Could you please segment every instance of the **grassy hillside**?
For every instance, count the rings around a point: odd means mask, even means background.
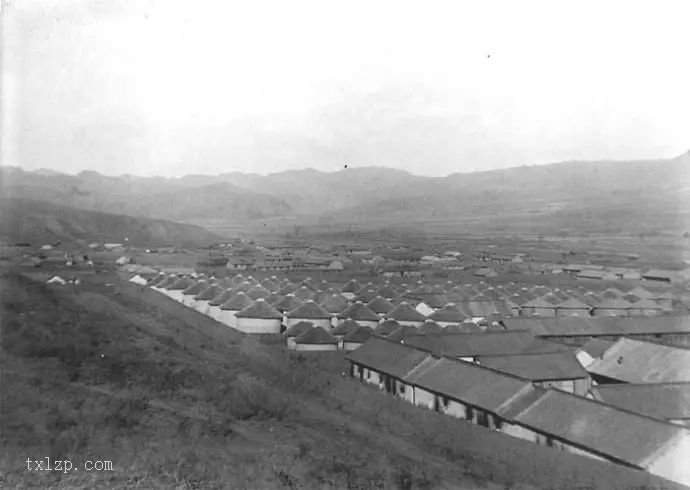
[[[127,237],[130,244],[142,246],[168,245],[200,246],[223,240],[218,236],[197,226],[156,219],[142,218],[78,209],[25,199],[1,199],[0,204],[0,239],[7,242],[53,243],[57,241],[72,242],[76,240],[123,243]]]
[[[343,360],[288,355],[279,340],[244,336],[153,291],[144,292],[109,273],[92,275],[76,288],[53,288],[16,274],[4,274],[0,308],[3,312],[3,394],[1,415],[0,486],[36,488],[205,488],[270,489],[277,488],[422,489],[637,488],[679,488],[643,473],[538,446],[403,403],[357,381],[321,370],[321,366],[338,373]],[[111,460],[115,471],[107,473],[75,472],[66,474],[24,471],[26,458],[47,456],[79,462],[89,459]]]

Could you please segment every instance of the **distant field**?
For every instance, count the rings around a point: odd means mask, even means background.
[[[614,489],[679,487],[646,474],[541,447],[400,402],[339,374],[344,361],[337,356],[297,356],[286,353],[279,338],[258,339],[241,334],[160,295],[120,281],[116,273],[99,271],[74,288],[51,287],[18,274],[25,270],[36,278],[37,270],[15,269],[2,275],[3,356],[2,444],[0,448],[0,487],[90,488],[95,487],[272,489],[277,488],[522,489],[534,488],[575,488]],[[87,457],[114,461],[113,473],[29,474],[23,470],[26,458],[49,456],[78,461]]]

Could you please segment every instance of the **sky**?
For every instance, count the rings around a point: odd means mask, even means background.
[[[437,175],[572,160],[669,158],[690,150],[690,60],[689,1],[449,1],[348,1],[72,0],[3,0],[0,154],[3,164],[32,169],[47,168],[74,174],[86,168],[106,174],[164,175],[211,174],[233,171],[264,173],[309,167],[329,171],[360,166],[389,166],[420,175]]]

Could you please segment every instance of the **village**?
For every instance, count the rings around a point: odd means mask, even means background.
[[[120,243],[91,249],[95,257],[104,250],[115,259],[122,280],[165,297],[242,334],[281,339],[282,347],[295,355],[335,355],[342,373],[413,406],[433,411],[542,446],[640,470],[686,485],[690,484],[690,476],[682,462],[690,448],[690,369],[690,319],[688,315],[687,272],[587,264],[535,265],[525,254],[499,255],[484,251],[463,261],[464,254],[456,251],[401,259],[399,251],[394,268],[367,250],[346,251],[339,255],[304,258],[290,262],[232,258],[225,261],[220,254],[200,258],[195,268],[145,265],[152,250],[142,250],[137,264]],[[66,286],[70,281],[56,275],[46,281],[50,286]],[[553,284],[548,275],[564,278]]]

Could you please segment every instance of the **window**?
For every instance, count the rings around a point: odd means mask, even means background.
[[[399,388],[400,393],[405,393],[405,385],[403,385],[401,384]]]
[[[444,408],[448,408],[449,404],[449,399],[447,397],[443,397],[443,404]]]

